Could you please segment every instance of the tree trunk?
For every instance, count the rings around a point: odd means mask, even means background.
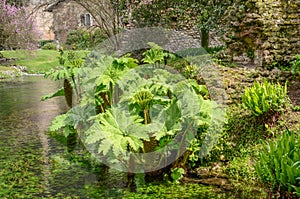
[[[206,28],[201,28],[201,45],[203,48],[207,48],[209,44],[209,30],[205,29]]]
[[[131,192],[136,192],[137,188],[137,187],[134,180],[135,176],[134,170],[135,168],[135,161],[133,155],[131,154],[130,156],[128,170],[129,168],[127,175],[127,188],[129,188]]]
[[[72,107],[72,103],[73,93],[73,89],[68,79],[64,79],[64,85],[65,99],[67,103],[67,104],[71,109]]]
[[[69,134],[67,137],[67,151],[70,153],[72,153],[75,149],[77,145],[77,132],[75,133]]]

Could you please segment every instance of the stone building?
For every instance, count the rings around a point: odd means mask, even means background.
[[[59,41],[61,43],[65,43],[69,31],[74,30],[75,30],[80,27],[83,28],[89,28],[93,26],[94,21],[91,15],[81,6],[75,2],[71,0],[65,0],[63,1],[59,0],[54,3],[48,6],[47,7],[44,11],[52,14],[53,18],[53,24],[52,24],[55,37],[54,39]]]
[[[224,17],[223,26],[226,30],[223,39],[227,47],[225,53],[227,61],[235,62],[239,65],[260,66],[269,66],[277,64],[285,64],[292,60],[295,55],[300,53],[300,0],[236,0],[233,6],[229,7]],[[69,31],[82,27],[88,28],[94,25],[95,21],[85,9],[71,0],[58,0],[46,8],[42,14],[37,18],[40,23],[46,24],[49,26],[43,29],[44,38],[57,40],[64,44]],[[182,28],[188,30],[187,34],[192,36],[196,39],[200,39],[197,30],[194,30],[194,25],[191,21],[191,26]],[[102,10],[99,10],[96,15],[101,14]],[[213,42],[219,45],[223,43]]]
[[[36,27],[39,33],[39,39],[42,40],[54,40],[55,37],[52,24],[53,24],[53,14],[48,12],[44,12],[44,8],[35,9],[37,5],[34,4],[29,6],[29,10],[31,10],[33,11],[33,15],[32,16],[34,20],[36,23]]]
[[[71,30],[75,30],[79,28],[89,28],[94,25],[94,21],[91,15],[81,6],[75,2],[71,0],[58,0],[53,3],[49,5],[44,5],[34,4],[30,6],[33,11],[33,16],[36,22],[38,29],[40,33],[40,40],[54,40],[60,43],[65,43],[68,34]]]

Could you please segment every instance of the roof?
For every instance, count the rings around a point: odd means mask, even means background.
[[[61,3],[66,2],[66,0],[58,0],[53,3],[48,5],[44,11],[53,12],[54,9],[58,8]]]

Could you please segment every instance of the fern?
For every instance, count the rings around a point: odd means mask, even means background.
[[[295,188],[300,186],[300,141],[298,137],[292,132],[283,132],[283,134],[274,141],[270,143],[264,148],[263,152],[260,156],[259,162],[256,162],[255,169],[262,182],[266,184],[274,193],[278,191],[282,194],[285,195],[289,193],[298,192]]]
[[[279,83],[277,84],[268,83],[265,79],[263,83],[259,83],[255,82],[253,86],[249,88],[245,88],[245,92],[242,96],[242,100],[244,107],[250,110],[252,114],[256,116],[260,116],[266,114],[270,112],[274,113],[278,112],[282,112],[284,108],[288,103],[287,88],[287,83],[283,86],[282,87]]]

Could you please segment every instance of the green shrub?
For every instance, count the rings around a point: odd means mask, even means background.
[[[77,29],[79,30],[70,31],[67,36],[66,45],[73,49],[87,49],[89,47],[89,43],[90,37],[88,33],[85,30],[81,29]]]
[[[271,194],[280,194],[280,198],[292,198],[297,196],[300,197],[300,141],[299,136],[297,136],[293,133],[288,131],[284,133],[274,141],[265,146],[262,153],[259,157],[259,161],[255,164],[255,169],[262,182],[269,188]]]
[[[208,52],[207,53],[211,54],[215,54],[219,52],[220,51],[225,49],[225,46],[217,46],[213,47],[208,47],[204,49]]]
[[[294,74],[300,74],[300,54],[296,54],[294,58],[295,58],[291,63],[291,72]]]
[[[225,173],[229,175],[232,178],[237,180],[246,182],[249,184],[254,182],[256,178],[256,176],[253,165],[252,164],[252,157],[244,154],[244,156],[240,157],[235,157],[229,162],[228,166],[224,168]]]
[[[255,82],[253,86],[245,89],[245,93],[242,96],[242,100],[244,107],[245,107],[250,110],[253,115],[258,116],[266,115],[271,114],[282,112],[285,106],[288,102],[287,89],[287,83],[283,86],[278,83],[276,84],[271,83],[265,80],[263,81],[265,82],[261,83]]]
[[[66,45],[70,48],[78,50],[81,49],[87,49],[92,48],[96,46],[104,40],[106,39],[106,38],[103,32],[99,29],[93,30],[95,31],[90,31],[82,29],[77,29],[79,30],[70,31],[67,36]]]
[[[95,47],[105,40],[107,38],[103,31],[101,29],[97,29],[93,31],[90,35],[90,47]]]
[[[56,50],[56,44],[54,43],[47,43],[41,47],[41,49],[46,50]]]
[[[147,67],[143,68],[138,67],[138,61],[128,55],[119,58],[115,58],[110,56],[104,56],[96,62],[91,62],[84,69],[84,78],[78,78],[78,68],[72,65],[78,61],[74,60],[69,61],[62,58],[59,60],[65,68],[59,71],[55,71],[48,74],[55,79],[63,79],[67,78],[72,84],[76,94],[78,86],[83,82],[89,85],[90,92],[85,91],[80,101],[80,106],[74,107],[65,114],[56,117],[52,123],[49,131],[54,131],[63,130],[63,134],[67,137],[71,135],[70,131],[76,129],[79,124],[86,124],[92,122],[85,132],[86,137],[85,143],[90,146],[95,144],[98,153],[109,161],[114,161],[121,155],[128,155],[127,151],[147,153],[156,150],[166,150],[168,144],[172,143],[176,136],[181,136],[182,129],[188,127],[184,122],[196,125],[195,131],[184,131],[184,138],[175,146],[178,151],[172,152],[175,157],[182,156],[172,164],[172,169],[186,164],[189,159],[190,152],[199,155],[199,150],[197,145],[193,148],[188,150],[182,149],[185,143],[189,143],[195,139],[200,139],[201,135],[204,134],[212,122],[218,126],[224,114],[214,101],[209,100],[202,97],[206,92],[205,88],[199,85],[193,80],[187,80],[179,74],[174,74],[160,68]],[[164,58],[158,46],[153,46],[150,50],[145,53],[144,63],[157,64]],[[127,108],[123,110],[114,105],[114,90],[117,84],[123,93],[120,97],[118,104]],[[175,169],[171,177],[176,181],[180,178],[183,173],[183,169]],[[151,75],[147,76],[147,81],[139,74],[146,69],[147,75],[149,70]],[[96,110],[97,116],[90,116],[90,108],[86,107],[90,107]],[[164,155],[155,160],[159,164],[164,163]],[[45,97],[44,99],[56,96],[63,93],[59,92]],[[218,112],[218,118],[213,118],[212,110]],[[152,109],[155,110],[156,117],[151,117]],[[80,112],[80,117],[73,117]],[[79,97],[81,89],[78,89]],[[169,85],[174,83],[174,87]],[[196,136],[193,134],[197,132]]]
[[[177,167],[171,170],[171,177],[174,182],[178,183],[181,178],[182,180],[184,173],[185,175],[185,170],[183,168],[179,168]]]
[[[53,40],[43,40],[39,41],[39,44],[40,48],[44,46],[44,45],[48,43],[52,43],[55,41]]]

